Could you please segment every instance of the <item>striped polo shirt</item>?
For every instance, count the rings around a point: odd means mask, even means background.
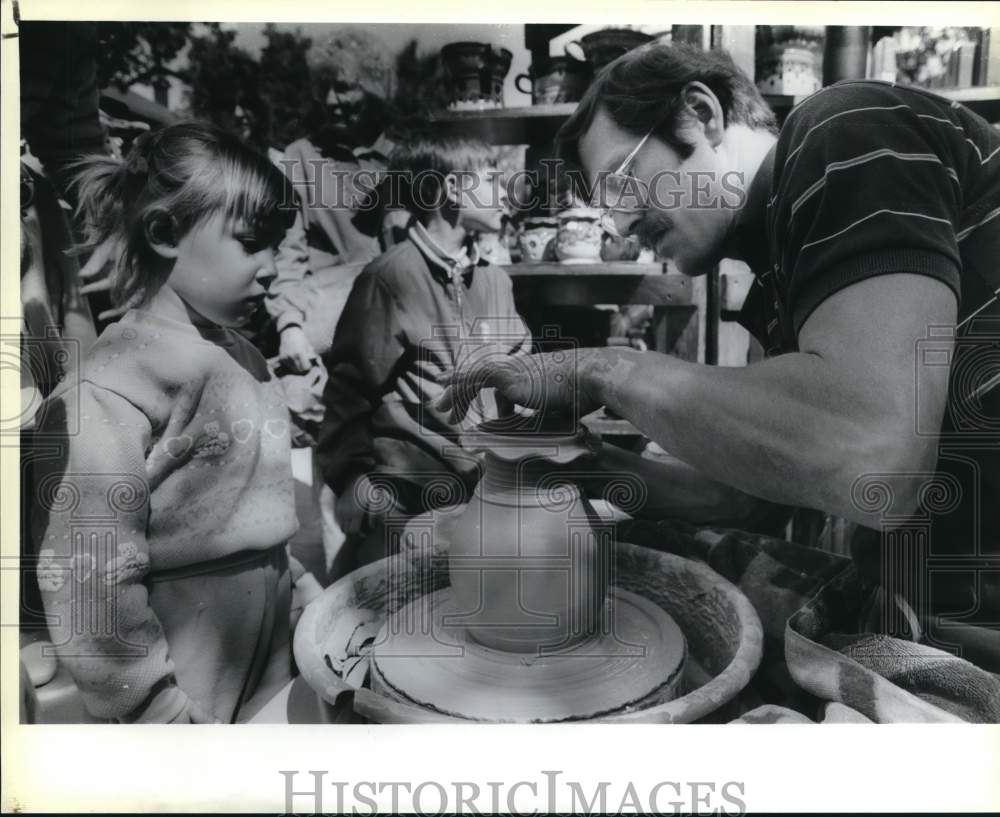
[[[948,408],[940,435],[938,488],[923,511],[933,527],[929,537],[931,555],[941,555],[939,576],[953,570],[953,581],[978,590],[953,605],[991,606],[1000,627],[1000,131],[965,107],[921,89],[868,80],[840,82],[818,92],[791,111],[775,145],[750,188],[742,233],[749,245],[748,259],[756,277],[739,318],[771,355],[797,350],[797,334],[814,309],[838,290],[880,274],[910,273],[937,277],[954,291],[959,303],[958,330],[928,327],[927,348],[932,352],[936,333],[954,331],[956,342],[950,361],[951,377]]]

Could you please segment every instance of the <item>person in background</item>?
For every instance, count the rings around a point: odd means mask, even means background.
[[[415,515],[433,508],[424,486],[438,477],[451,485],[454,502],[470,492],[478,474],[477,459],[461,451],[460,425],[449,423],[429,405],[440,392],[435,375],[455,365],[459,357],[485,343],[513,354],[530,347],[530,336],[514,305],[511,280],[505,271],[479,258],[473,234],[499,231],[506,211],[506,192],[499,179],[494,148],[472,140],[431,138],[406,141],[393,154],[390,168],[400,198],[393,208],[408,214],[406,239],[372,261],[355,281],[331,345],[322,360],[330,375],[323,396],[325,411],[315,455],[324,482],[336,497],[335,517],[348,538],[338,553],[327,553],[332,578],[386,554],[383,514]],[[497,403],[485,394],[469,424],[498,416]],[[379,503],[384,487],[394,498],[391,508]]]
[[[297,478],[311,480],[310,505],[302,511],[319,516],[324,551],[337,549],[344,537],[333,518],[333,497],[319,475],[310,446],[314,446],[323,414],[322,394],[328,374],[319,359],[329,346],[355,276],[387,245],[378,237],[383,226],[391,233],[393,223],[400,224],[398,213],[377,221],[357,219],[380,172],[385,172],[393,144],[384,134],[386,123],[385,103],[363,79],[361,72],[344,65],[324,65],[314,66],[319,101],[309,122],[310,134],[288,145],[280,156],[271,156],[292,182],[299,196],[296,215],[276,255],[277,273],[265,303],[269,324],[260,334],[260,344],[277,357],[273,364],[293,420],[293,455]],[[312,542],[304,541],[298,553],[315,565],[321,557]]]
[[[384,102],[355,84],[333,79],[314,115],[310,134],[286,146],[278,162],[298,192],[299,210],[277,254],[278,273],[265,304],[279,336],[278,357],[283,369],[296,374],[306,374],[318,364],[318,357],[327,347],[355,275],[382,250],[378,236],[361,231],[354,220],[380,174],[385,171],[394,144],[384,136]]]
[[[82,156],[106,152],[105,133],[99,118],[99,92],[97,74],[97,58],[98,38],[96,24],[87,22],[20,21],[19,26],[20,98],[21,134],[61,198],[75,206],[75,198],[70,184],[72,163]]]
[[[288,214],[282,207],[294,194],[281,171],[226,132],[200,123],[177,123],[138,138],[125,161],[100,156],[85,160],[79,170],[79,195],[89,246],[115,246],[112,278],[114,299],[133,307],[105,331],[83,360],[80,381],[59,387],[39,411],[38,425],[58,453],[38,463],[33,529],[39,550],[38,579],[58,659],[70,670],[91,717],[124,722],[233,722],[247,719],[291,679],[290,627],[299,592],[318,589],[287,554],[286,543],[297,527],[292,491],[287,410],[261,354],[237,332],[258,308],[275,273],[273,254],[287,227]],[[106,518],[91,537],[78,533],[80,520]]]

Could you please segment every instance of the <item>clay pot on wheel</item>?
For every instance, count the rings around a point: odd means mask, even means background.
[[[596,452],[596,441],[585,432],[531,435],[525,427],[503,430],[503,420],[483,424],[470,448],[485,451],[484,474],[464,512],[449,521],[447,535],[450,542],[449,575],[457,610],[463,611],[451,624],[464,626],[471,637],[486,647],[506,651],[538,654],[563,650],[593,634],[601,624],[609,578],[610,531],[602,524],[569,475],[562,475],[568,465]]]

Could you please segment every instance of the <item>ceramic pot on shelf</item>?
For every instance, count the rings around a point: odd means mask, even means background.
[[[532,64],[527,74],[520,74],[515,79],[515,87],[520,91],[531,95],[533,105],[552,104],[580,101],[593,75],[591,67],[588,63],[567,56],[557,56]],[[526,83],[527,87],[522,87],[522,82]]]
[[[536,263],[555,259],[554,243],[558,230],[558,220],[554,217],[549,218],[541,217],[525,218],[522,231],[518,238],[518,245],[521,251],[522,261]]]
[[[464,627],[470,636],[485,647],[510,652],[538,654],[566,649],[594,634],[604,621],[603,613],[609,580],[610,529],[602,523],[566,469],[597,452],[598,440],[584,430],[535,434],[526,429],[534,418],[517,418],[510,429],[511,417],[481,424],[469,448],[485,452],[482,477],[464,511],[447,520],[450,586],[459,614],[452,624]]]
[[[503,107],[503,80],[509,71],[513,53],[504,48],[495,48],[488,43],[466,42],[456,42],[445,45],[440,51],[448,79],[449,108],[453,110],[478,110]]]
[[[635,48],[653,41],[654,37],[641,31],[624,28],[608,28],[587,34],[577,41],[572,41],[566,44],[564,51],[567,56],[576,57],[572,51],[578,49],[581,53],[583,60],[591,64],[596,72],[619,57]]]
[[[580,264],[597,263],[601,260],[603,230],[601,226],[601,212],[597,209],[582,207],[575,207],[558,213],[558,231],[556,241],[556,255],[561,263]]]
[[[756,84],[761,93],[783,95],[806,96],[822,88],[824,27],[820,26],[758,26],[756,49]]]

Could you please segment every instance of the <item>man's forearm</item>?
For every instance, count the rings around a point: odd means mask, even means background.
[[[661,354],[611,348],[590,350],[580,359],[579,385],[591,400],[608,406],[677,457],[693,464],[708,477],[777,503],[817,508],[863,523],[873,522],[851,502],[851,486],[856,478],[869,471],[896,467],[879,458],[892,447],[880,440],[877,397],[851,392],[827,362],[813,354],[791,353],[745,368],[712,367],[690,363]]]
[[[594,473],[581,479],[584,490],[590,498],[615,500],[614,481],[623,477],[638,478],[643,486],[632,495],[631,486],[624,486],[624,494],[635,500],[632,507],[623,509],[636,518],[658,519],[673,518],[695,523],[737,526],[749,517],[760,502],[735,488],[711,479],[689,465],[673,457],[653,460],[630,452],[606,442],[594,465]]]

